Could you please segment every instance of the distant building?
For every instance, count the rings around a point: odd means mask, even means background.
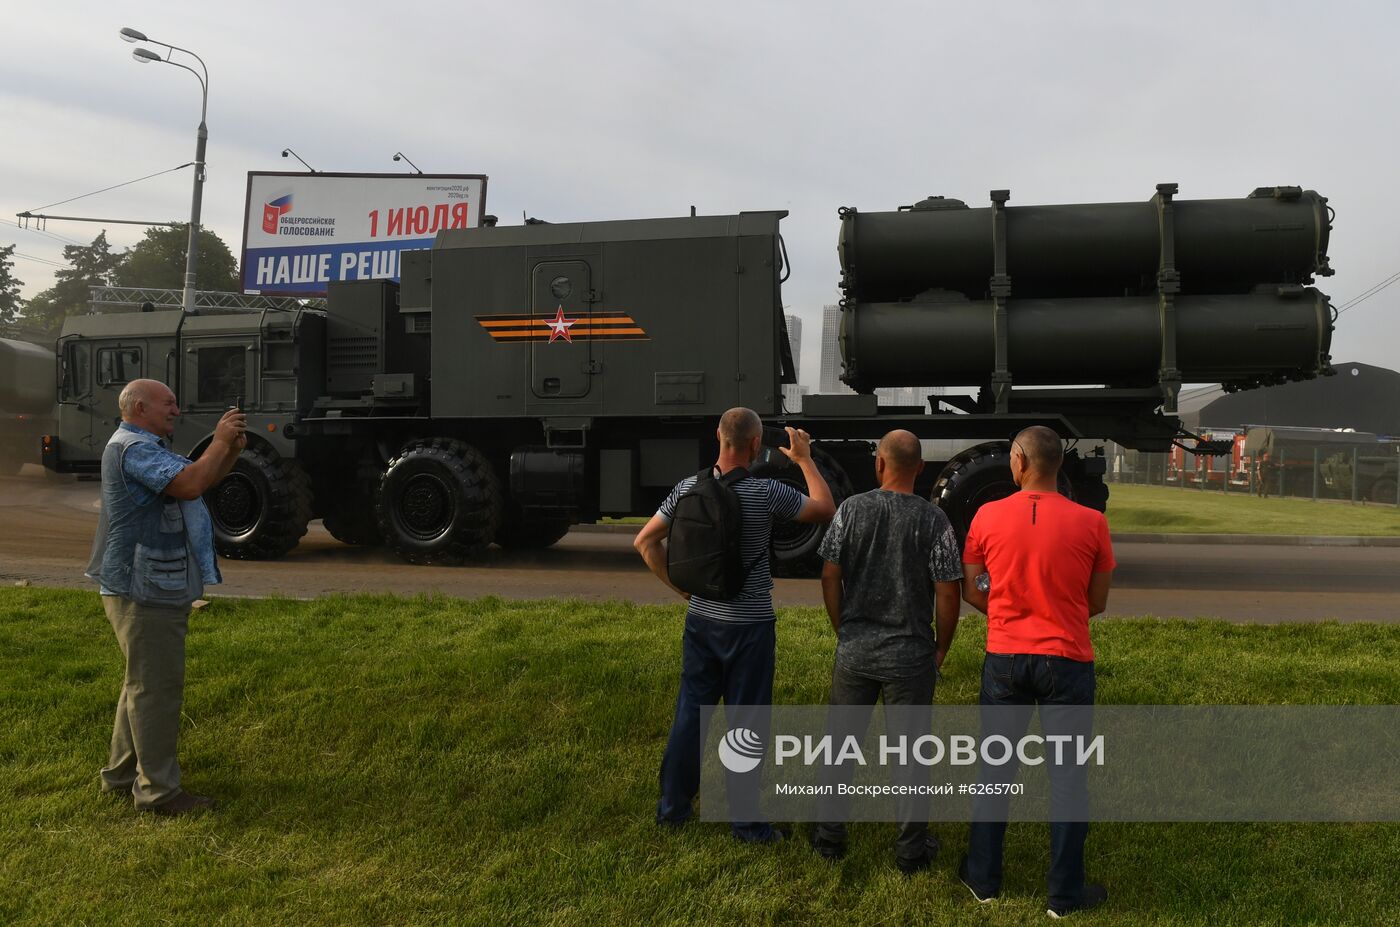
[[[931,387],[891,387],[876,389],[876,393],[879,405],[890,406],[917,406],[927,408],[927,397],[938,393],[939,389]]]
[[[795,377],[800,381],[800,364],[802,349],[802,321],[799,316],[792,314],[785,314],[784,318],[787,330],[793,360]]]
[[[841,310],[838,305],[828,305],[823,308],[823,318],[820,361],[821,365],[818,392],[824,394],[847,394],[855,392],[839,379],[843,370],[839,345],[839,334]]]
[[[807,395],[809,391],[807,386],[799,384],[787,384],[782,386],[784,410],[791,414],[801,413],[803,405],[803,397]]]
[[[1271,425],[1336,429],[1343,428],[1389,436],[1400,436],[1400,372],[1361,363],[1339,363],[1334,365],[1337,375],[1222,395],[1199,410],[1200,428],[1237,428],[1244,425]]]

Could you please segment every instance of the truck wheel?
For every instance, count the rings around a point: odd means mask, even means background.
[[[542,549],[552,546],[566,535],[571,526],[569,518],[526,518],[520,509],[513,504],[509,506],[510,512],[503,520],[497,531],[495,541],[503,547],[514,549]]]
[[[1397,485],[1394,478],[1384,477],[1373,483],[1369,494],[1370,500],[1377,503],[1395,505],[1397,502]]]
[[[770,568],[773,575],[781,577],[814,577],[820,575],[822,564],[818,549],[827,529],[827,524],[807,524],[795,522],[773,524],[770,546]],[[848,476],[832,456],[819,448],[812,448],[813,460],[831,492],[834,503],[838,506],[854,492]],[[760,463],[753,468],[753,475],[776,480],[792,486],[805,494],[808,486],[799,468],[782,459],[773,463]]]
[[[324,501],[323,525],[334,538],[346,544],[361,546],[379,546],[384,542],[375,509],[375,501],[382,474],[382,468],[373,461],[365,460],[356,468],[354,483],[335,484],[332,497]]]
[[[501,524],[502,494],[494,469],[480,452],[461,441],[439,438],[409,443],[388,465],[378,493],[377,513],[380,529],[387,544],[403,559],[414,564],[455,564],[488,548]]]
[[[994,441],[980,444],[963,451],[950,460],[939,475],[930,494],[930,500],[944,511],[955,529],[960,543],[964,542],[974,516],[982,505],[1011,495],[1018,491],[1010,470],[1010,442]],[[1062,471],[1059,475],[1058,488],[1061,494],[1073,500],[1074,494],[1067,476]]]
[[[254,560],[279,558],[294,548],[305,533],[311,516],[311,492],[309,478],[295,461],[284,459],[268,446],[254,445],[243,450],[230,473],[203,496],[212,516],[216,550],[227,558]]]

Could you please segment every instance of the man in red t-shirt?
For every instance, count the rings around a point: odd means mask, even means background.
[[[1041,720],[1047,734],[1063,723],[1067,733],[1088,734],[1089,712],[1070,709],[1044,711],[1044,706],[1092,706],[1096,684],[1088,618],[1104,612],[1115,562],[1105,516],[1064,497],[1056,490],[1064,452],[1058,434],[1045,426],[1033,426],[1019,433],[1011,446],[1010,471],[1021,491],[979,508],[964,544],[964,599],[989,617],[980,699],[983,706],[1021,706],[1025,710],[993,709],[984,713],[984,737],[991,726],[1015,740],[1025,732],[1032,706],[1042,706]],[[1056,917],[1101,904],[1108,896],[1103,886],[1084,882],[1084,847],[1089,825],[1081,820],[1060,820],[1070,807],[1087,813],[1087,787],[1083,767],[1047,763],[1052,781],[1052,815],[1048,913]],[[1000,891],[1007,798],[979,800],[970,833],[969,852],[960,869],[960,878],[979,901],[991,901]],[[998,779],[1016,774],[1013,762],[994,771]]]

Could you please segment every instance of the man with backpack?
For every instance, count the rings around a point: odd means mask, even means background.
[[[674,719],[660,770],[661,797],[657,809],[657,823],[677,826],[689,819],[700,782],[701,746],[700,710],[702,705],[767,705],[771,703],[775,652],[775,618],[768,553],[773,522],[828,523],[836,512],[830,490],[810,455],[810,435],[799,429],[787,428],[789,447],[780,449],[804,475],[810,496],[779,481],[749,476],[747,471],[761,452],[763,427],[760,417],[752,409],[737,407],[723,414],[717,430],[720,451],[716,465],[678,483],[637,537],[633,545],[656,576],[689,601],[683,639],[683,663]],[[743,842],[766,843],[781,841],[783,833],[762,821],[731,823],[732,834]]]

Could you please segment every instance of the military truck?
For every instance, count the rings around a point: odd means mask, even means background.
[[[1366,432],[1321,428],[1247,425],[1242,452],[1252,464],[1262,493],[1306,497],[1326,497],[1368,501],[1393,505],[1400,504],[1400,490],[1397,486],[1397,472],[1400,468],[1400,441]]]
[[[348,544],[386,544],[411,563],[455,563],[489,546],[548,547],[577,522],[651,514],[674,482],[714,460],[716,417],[730,406],[750,406],[772,423],[802,426],[816,437],[814,456],[838,500],[874,485],[872,442],[890,428],[980,443],[927,469],[920,486],[964,531],[979,505],[1010,492],[1008,437],[1029,424],[1047,424],[1071,441],[1108,438],[1128,448],[1163,451],[1182,433],[1174,407],[1181,383],[1210,381],[1241,388],[1328,373],[1333,311],[1312,278],[1331,273],[1326,254],[1331,215],[1324,197],[1296,187],[1262,188],[1241,199],[1177,201],[1175,185],[1140,203],[1012,207],[1007,191],[993,191],[987,208],[934,196],[890,212],[839,211],[844,378],[856,394],[807,397],[800,416],[783,410],[782,386],[795,380],[780,291],[789,274],[778,212],[444,230],[429,250],[404,252],[399,280],[331,284],[324,310],[292,306],[185,316],[175,309],[95,314],[70,320],[60,338],[62,422],[45,458],[58,470],[94,469],[115,413],[115,391],[131,376],[153,376],[173,385],[186,408],[175,446],[193,457],[203,451],[217,416],[239,395],[249,414],[249,446],[232,474],[208,495],[221,551],[231,557],[276,557],[292,549],[313,515]],[[1061,490],[1102,511],[1107,502],[1102,447],[1068,453]],[[791,573],[810,569],[822,528],[792,525],[774,535],[774,568]],[[968,388],[936,396],[927,407],[879,407],[873,389],[905,385]],[[801,475],[776,454],[756,470],[802,487]]]
[[[25,463],[41,463],[40,448],[42,435],[54,429],[54,405],[55,359],[53,351],[25,341],[0,338],[0,476],[15,475]]]

